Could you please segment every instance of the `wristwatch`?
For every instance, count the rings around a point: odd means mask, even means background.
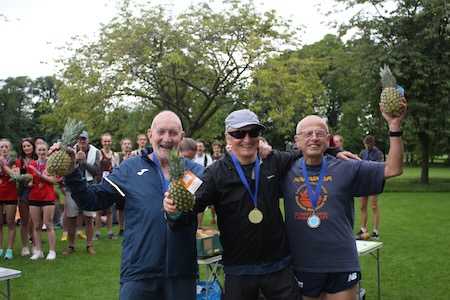
[[[401,131],[389,131],[388,134],[390,137],[401,137],[403,134],[403,129],[399,130]]]

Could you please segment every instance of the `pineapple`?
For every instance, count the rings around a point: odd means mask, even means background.
[[[15,175],[11,176],[10,177],[9,181],[17,181],[15,182],[22,181],[29,181],[33,180],[33,176],[31,174],[27,173],[24,174],[19,175]]]
[[[185,172],[185,168],[183,163],[177,151],[172,149],[169,153],[168,158],[170,166],[169,167],[169,173],[171,177],[171,181],[169,185],[169,192],[174,203],[178,210],[185,212],[192,210],[195,202],[195,196],[190,192],[184,188],[180,181],[183,177]]]
[[[66,152],[67,146],[73,144],[84,128],[85,124],[81,121],[77,121],[69,117],[66,124],[64,128],[64,132],[62,136],[61,145],[61,149],[52,153],[49,158],[47,162],[46,169],[49,174],[57,177],[67,175],[71,162],[71,158]]]
[[[403,89],[399,86],[397,84],[396,80],[391,71],[388,65],[384,64],[384,68],[380,68],[380,72],[382,88],[382,92],[380,96],[380,102],[386,113],[392,116],[398,116],[402,113],[403,108],[401,104],[403,95],[402,92]]]

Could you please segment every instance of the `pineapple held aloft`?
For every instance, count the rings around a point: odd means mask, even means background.
[[[174,203],[178,210],[185,212],[192,210],[195,202],[195,196],[190,192],[182,185],[180,181],[183,177],[185,173],[185,168],[181,158],[178,152],[172,149],[169,153],[168,157],[169,165],[169,173],[171,177],[171,181],[169,185],[169,192],[172,199]]]
[[[67,122],[64,128],[64,132],[62,136],[61,143],[61,149],[56,151],[51,154],[47,162],[46,169],[48,174],[52,175],[57,177],[66,175],[69,171],[71,160],[70,156],[66,152],[67,146],[73,144],[84,128],[85,124],[81,121],[77,121],[69,117]]]
[[[390,70],[389,66],[385,65],[384,64],[384,68],[380,68],[380,73],[382,88],[382,92],[380,96],[380,103],[387,114],[394,116],[399,116],[403,109],[402,105],[403,89],[399,86],[398,86],[395,78]]]

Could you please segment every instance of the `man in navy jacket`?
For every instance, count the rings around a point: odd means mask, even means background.
[[[76,168],[73,149],[67,148],[67,152],[73,159],[70,171],[64,180],[77,204],[85,210],[99,210],[107,208],[120,198],[124,198],[125,204],[125,228],[122,247],[122,259],[120,281],[120,299],[162,299],[166,300],[191,299],[196,299],[196,282],[198,267],[196,259],[195,223],[175,231],[170,229],[164,217],[163,202],[164,194],[167,190],[170,179],[169,171],[168,154],[171,149],[178,149],[180,143],[185,134],[179,117],[171,111],[164,111],[155,116],[150,129],[146,132],[153,146],[143,148],[141,156],[135,156],[123,162],[109,175],[98,184],[89,186],[80,170]],[[205,169],[201,166],[184,158],[184,165],[199,177]],[[51,147],[56,150],[58,145]]]

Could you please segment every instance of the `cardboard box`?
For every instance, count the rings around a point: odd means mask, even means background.
[[[216,255],[220,254],[222,251],[222,247],[220,243],[220,239],[219,234],[214,234],[214,235],[207,237],[199,238],[198,236],[197,241],[197,256],[200,257],[204,257]]]

